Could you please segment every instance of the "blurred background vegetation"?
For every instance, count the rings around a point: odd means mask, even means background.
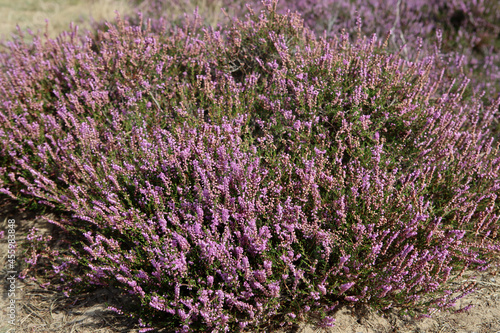
[[[13,0],[0,0],[0,40],[9,39],[16,30],[18,24],[23,32],[30,28],[34,33],[38,30],[45,32],[47,19],[49,22],[48,33],[51,38],[55,38],[61,31],[68,30],[70,22],[74,22],[83,31],[91,28],[92,22],[98,22],[106,20],[113,20],[117,10],[122,16],[134,14],[138,11],[147,12],[151,4],[149,0]],[[173,0],[164,2],[161,9],[165,12],[166,16],[180,16],[184,13],[192,13],[197,6],[200,12],[208,24],[214,26],[225,17],[221,10],[223,6],[221,0]],[[26,37],[28,42],[32,38]]]
[[[133,13],[133,7],[129,1],[125,0],[13,0],[0,0],[0,39],[9,39],[12,33],[16,31],[16,24],[24,31],[30,29],[35,32],[38,30],[45,32],[47,19],[49,22],[48,32],[50,37],[55,37],[61,32],[68,29],[70,22],[74,22],[82,29],[90,29],[92,21],[111,20],[116,16],[115,11],[125,14]]]

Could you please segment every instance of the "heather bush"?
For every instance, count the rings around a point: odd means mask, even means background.
[[[467,77],[471,79],[469,89],[475,94],[483,97],[483,102],[488,104],[500,96],[500,2],[493,0],[465,1],[461,0],[444,1],[436,0],[383,1],[365,0],[348,0],[340,1],[326,0],[318,1],[314,0],[292,1],[284,0],[279,3],[278,12],[284,12],[289,9],[296,10],[302,14],[308,27],[320,34],[337,35],[344,29],[350,33],[360,29],[364,35],[377,34],[380,39],[390,33],[388,46],[391,51],[401,50],[402,56],[406,58],[420,46],[423,53],[436,57],[436,66],[446,70],[444,77],[449,82],[458,77]],[[497,119],[493,128],[500,138],[500,127]],[[439,75],[439,71],[434,71],[434,75]]]
[[[422,53],[435,56],[435,66],[445,70],[444,79],[449,84],[456,78],[463,79],[467,77],[472,80],[464,97],[474,94],[481,97],[486,104],[492,104],[500,95],[500,3],[496,0],[464,1],[460,0],[446,1],[426,0],[392,1],[352,0],[335,1],[331,0],[306,0],[296,1],[282,0],[278,2],[277,11],[284,14],[287,10],[296,11],[305,19],[305,25],[321,36],[324,32],[328,37],[338,35],[344,30],[354,36],[357,30],[368,36],[375,34],[382,39],[389,34],[388,49],[394,52],[401,50],[403,57],[408,60],[410,54],[420,48]],[[200,5],[200,11],[211,18],[211,23],[227,21],[221,14],[215,15],[222,8],[226,8],[231,15],[243,16],[246,11],[245,2],[223,1],[210,1],[201,3],[186,0],[174,2],[177,7],[182,7]],[[160,0],[141,1],[144,9],[149,8],[147,15],[154,17],[159,17],[167,13],[166,9],[172,7],[171,2]],[[491,126],[496,136],[500,138],[500,122],[496,119]],[[252,5],[258,8],[263,8],[259,1],[253,1]],[[440,75],[440,71],[434,70],[431,75]]]
[[[341,1],[325,0],[320,1],[312,0],[293,1],[283,0],[278,3],[278,12],[297,11],[304,17],[305,24],[319,34],[336,35],[344,29],[349,32],[353,32],[360,28],[365,35],[376,33],[380,38],[390,33],[389,48],[395,51],[403,47],[403,56],[407,57],[416,49],[423,38],[424,50],[430,54],[435,54],[440,57],[444,67],[452,67],[456,70],[466,70],[468,75],[473,73],[477,76],[486,75],[485,77],[477,77],[478,93],[484,90],[494,98],[498,97],[500,82],[499,72],[500,60],[498,55],[500,46],[500,3],[495,0],[468,1],[456,0],[451,1],[423,0],[400,1],[348,0]],[[463,55],[462,65],[455,65]]]
[[[50,237],[42,238],[34,229],[27,237],[31,241],[25,277],[35,268],[45,268],[49,281],[71,294],[96,286],[112,286],[135,297],[138,306],[113,309],[137,318],[144,330],[158,326],[175,332],[267,331],[305,318],[321,326],[332,326],[334,309],[346,305],[414,311],[424,315],[453,306],[456,300],[473,291],[473,284],[451,288],[447,283],[468,269],[487,270],[491,256],[499,252],[499,147],[490,131],[500,100],[485,106],[479,96],[463,97],[469,80],[440,81],[433,58],[412,53],[407,58],[388,49],[387,41],[359,36],[354,43],[346,33],[329,39],[316,37],[296,14],[277,14],[274,3],[265,3],[265,11],[214,29],[202,26],[199,15],[171,30],[163,19],[133,24],[117,17],[117,22],[81,39],[73,30],[53,40],[38,37],[29,45],[20,40],[10,42],[0,58],[1,120],[0,124],[1,192],[23,203],[49,207],[60,214],[52,221],[65,236],[57,248]]]

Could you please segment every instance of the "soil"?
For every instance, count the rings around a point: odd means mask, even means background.
[[[104,333],[127,332],[139,332],[139,326],[126,318],[106,309],[108,305],[115,306],[127,301],[111,288],[104,288],[74,297],[66,297],[60,292],[42,286],[28,277],[22,280],[16,277],[15,284],[15,297],[9,297],[10,288],[8,258],[8,243],[7,232],[9,219],[16,220],[16,242],[19,244],[26,241],[26,235],[32,227],[37,227],[45,233],[54,233],[53,226],[31,212],[19,210],[14,203],[4,198],[0,203],[0,232],[4,230],[4,238],[0,240],[0,270],[2,293],[0,300],[0,310],[1,316],[0,333],[13,332],[45,332],[58,333],[97,332]],[[336,321],[335,327],[322,332],[335,333],[365,333],[420,332],[432,333],[436,332],[491,333],[500,332],[500,260],[496,260],[496,266],[485,272],[466,272],[458,283],[465,281],[477,283],[478,290],[457,302],[457,309],[473,303],[474,307],[466,312],[459,313],[449,312],[437,313],[433,317],[419,320],[407,320],[393,312],[383,314],[368,310],[361,314],[349,308],[339,308],[335,315]],[[291,330],[297,333],[310,333],[323,331],[310,325],[303,324]],[[9,305],[12,299],[16,300],[15,325],[9,323]],[[17,252],[15,269],[19,269],[25,259]],[[286,333],[283,330],[275,333]],[[49,213],[48,218],[54,218]]]

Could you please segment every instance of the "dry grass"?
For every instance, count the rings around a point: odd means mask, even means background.
[[[2,19],[0,21],[0,38],[5,39],[9,39],[11,35],[16,29],[16,25],[19,25],[23,31],[28,28],[34,31],[45,31],[46,25],[46,20],[49,20],[49,26],[48,31],[50,37],[56,37],[61,31],[68,30],[70,22],[74,22],[82,29],[89,29],[91,20],[101,21],[102,20],[111,20],[116,16],[115,11],[117,11],[121,14],[133,13],[133,7],[129,1],[125,0],[0,0],[0,11]]]

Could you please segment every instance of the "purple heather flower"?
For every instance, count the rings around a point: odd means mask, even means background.
[[[339,295],[343,294],[346,291],[352,287],[355,283],[356,282],[348,282],[350,283],[342,284],[339,288]]]

